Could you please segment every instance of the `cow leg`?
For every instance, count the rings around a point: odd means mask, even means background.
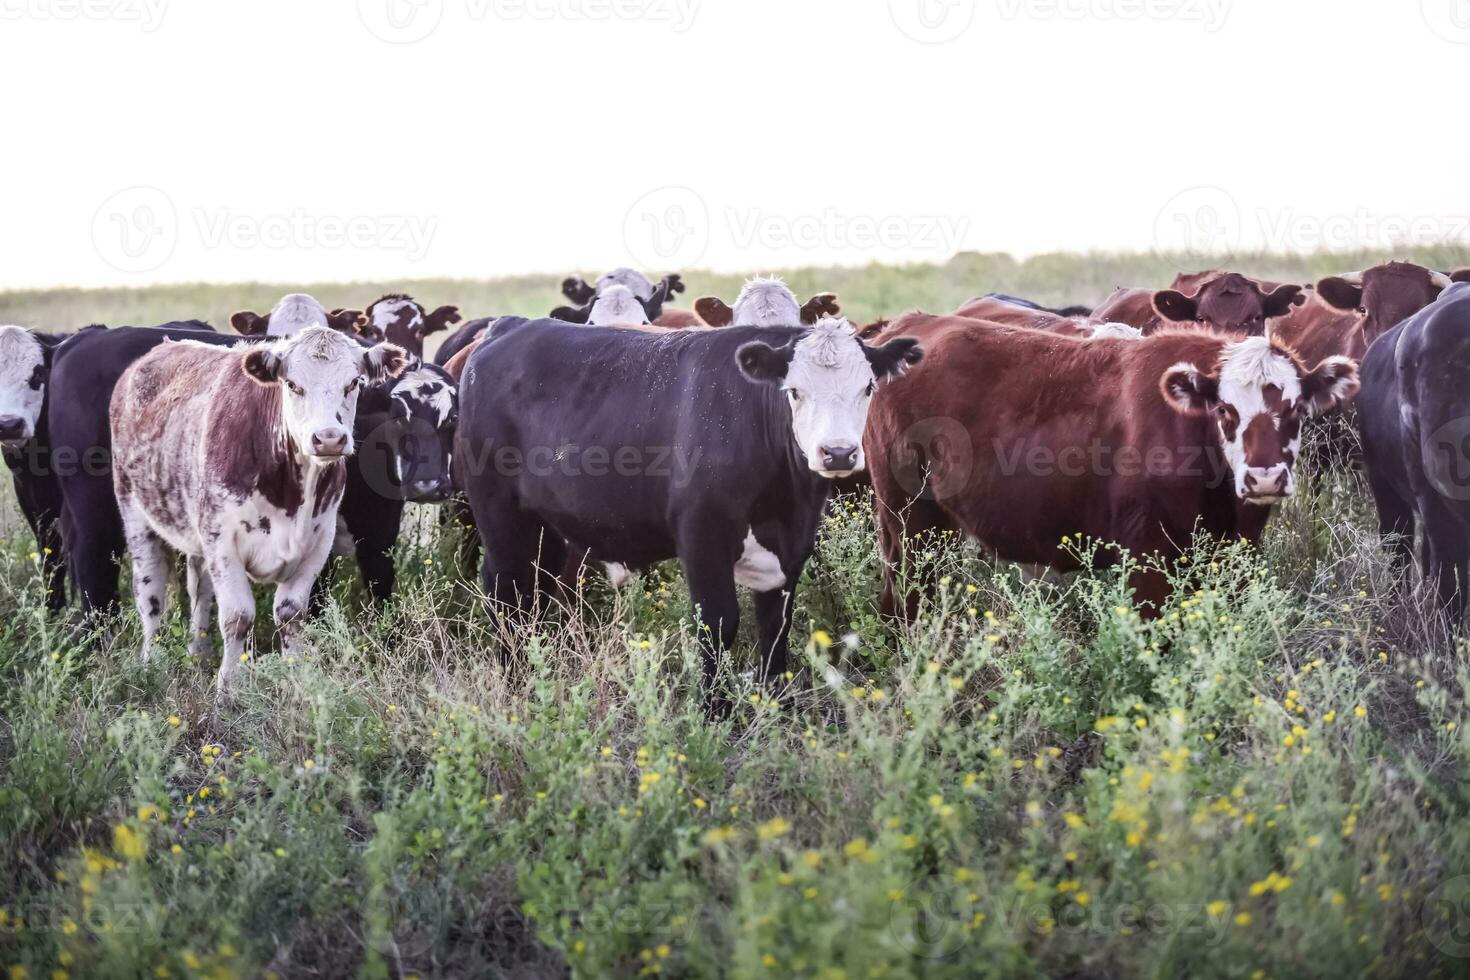
[[[908,541],[925,533],[948,529],[951,523],[942,508],[933,500],[917,498],[904,501],[901,509],[896,511],[884,506],[882,498],[875,501],[880,549],[884,562],[882,590],[880,596],[880,615],[885,618],[899,618],[911,623],[917,616],[921,599],[931,593],[933,588],[932,576],[920,569],[904,568]],[[898,579],[900,572],[905,572],[916,581],[903,594],[903,610],[899,612]]]
[[[734,643],[739,623],[739,608],[733,567],[742,552],[739,543],[701,528],[702,521],[696,518],[684,521],[678,543],[679,556],[695,610],[703,659],[703,671],[706,690],[711,691],[721,655]],[[722,522],[715,518],[708,527],[719,527]]]
[[[125,519],[127,545],[132,557],[133,587],[136,605],[143,629],[142,660],[148,661],[154,652],[155,640],[162,623],[166,606],[169,565],[167,550],[161,538],[148,527],[140,515],[127,515]]]
[[[126,545],[123,529],[111,479],[107,477],[81,476],[66,480],[64,493],[63,534],[65,545],[65,558],[84,613],[110,613],[117,607],[120,597],[118,562]]]
[[[1438,496],[1423,495],[1420,499],[1423,529],[1428,560],[1425,567],[1426,580],[1436,588],[1442,613],[1451,631],[1458,631],[1463,618],[1470,573],[1470,532],[1458,514],[1453,513]]]
[[[223,699],[227,696],[242,655],[251,644],[255,614],[255,602],[251,584],[242,563],[226,558],[216,558],[208,562],[207,569],[216,593],[223,644],[223,651],[217,677],[217,697]]]
[[[316,574],[308,575],[299,575],[295,578],[278,584],[273,603],[273,616],[279,645],[283,655],[293,656],[298,653],[300,631],[304,623],[310,599],[312,587]]]
[[[384,501],[382,513],[365,527],[352,528],[356,556],[366,588],[374,603],[381,605],[391,597],[395,585],[396,575],[392,551],[398,539],[404,504],[400,501]]]
[[[187,588],[190,602],[190,638],[188,652],[191,657],[203,659],[213,653],[210,638],[212,622],[214,591],[212,582],[206,569],[203,557],[190,555],[187,560],[186,571]]]
[[[755,606],[761,655],[761,676],[764,681],[772,681],[782,678],[788,669],[788,638],[792,623],[791,616],[794,603],[794,588],[784,588],[755,593]]]

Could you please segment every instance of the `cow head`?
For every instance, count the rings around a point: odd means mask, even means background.
[[[615,324],[650,324],[650,320],[644,305],[627,287],[620,285],[613,285],[604,290],[593,303],[587,319],[588,326],[607,326]]]
[[[450,458],[457,421],[457,390],[449,374],[441,368],[428,364],[419,364],[403,372],[391,388],[389,421],[383,434],[394,462],[395,478],[406,500],[425,503],[446,501],[452,491]]]
[[[250,311],[235,312],[230,319],[231,325],[240,335],[258,337],[284,337],[293,335],[313,325],[325,325],[342,333],[356,334],[363,314],[359,310],[337,309],[329,313],[310,295],[302,293],[284,295],[267,315],[263,316]]]
[[[1267,292],[1254,280],[1236,273],[1225,273],[1204,283],[1192,297],[1174,289],[1157,291],[1152,298],[1153,309],[1164,319],[1176,323],[1188,323],[1204,325],[1218,331],[1259,336],[1265,332],[1267,320],[1283,316],[1294,306],[1306,302],[1300,286],[1288,284],[1277,286]]]
[[[784,326],[813,325],[824,317],[835,318],[840,312],[837,296],[831,293],[816,294],[803,305],[798,305],[797,298],[779,277],[756,277],[745,283],[732,308],[717,297],[703,297],[695,302],[695,310],[704,321],[712,327],[733,326]]]
[[[655,285],[640,273],[628,268],[618,268],[598,278],[595,288],[579,278],[567,278],[562,285],[562,293],[577,306],[573,307],[556,307],[550,315],[565,322],[601,325],[616,323],[653,323],[662,313],[663,305],[672,294],[685,291],[680,275],[670,274]],[[599,313],[595,313],[596,304],[611,291],[617,291],[615,299]],[[631,295],[642,308],[641,312],[634,310],[624,298],[624,292]]]
[[[1365,340],[1367,344],[1432,303],[1453,282],[1453,277],[1409,263],[1392,262],[1358,273],[1324,278],[1317,283],[1317,291],[1327,305],[1342,312],[1356,313],[1360,320]]]
[[[757,340],[742,345],[736,353],[740,370],[751,380],[779,385],[790,406],[792,428],[795,439],[809,469],[826,478],[841,478],[863,469],[862,438],[871,400],[879,381],[898,374],[923,358],[917,339],[902,336],[876,348],[861,343],[846,320],[824,318],[791,345],[777,348]]]
[[[410,296],[403,294],[386,294],[369,305],[362,317],[362,326],[359,332],[363,338],[372,342],[386,341],[422,358],[425,338],[434,333],[442,331],[462,319],[457,306],[446,305],[429,312]]]
[[[1225,459],[1233,472],[1236,496],[1244,502],[1269,505],[1294,493],[1294,463],[1299,452],[1301,423],[1307,416],[1331,410],[1352,398],[1359,389],[1358,364],[1347,357],[1333,356],[1322,361],[1313,371],[1307,371],[1289,349],[1265,337],[1250,337],[1225,346],[1217,363],[1207,371],[1188,361],[1175,364],[1162,375],[1161,388],[1165,400],[1176,410],[1186,414],[1210,414],[1214,419]]]
[[[283,421],[289,439],[314,461],[327,462],[353,453],[352,423],[361,386],[400,375],[408,357],[399,347],[386,343],[367,348],[338,331],[314,325],[289,338],[268,345],[256,346],[241,358],[245,373],[262,385],[279,385],[282,389]]]
[[[45,396],[45,385],[48,379],[50,346],[31,331],[18,326],[0,326],[0,446],[12,448],[35,436]]]

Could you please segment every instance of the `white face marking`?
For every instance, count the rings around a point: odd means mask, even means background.
[[[385,334],[388,328],[398,322],[400,317],[406,309],[412,315],[405,321],[407,329],[415,331],[422,325],[422,317],[417,303],[407,298],[378,301],[373,307],[371,314],[371,322],[380,334]]]
[[[799,303],[789,288],[778,277],[751,279],[745,283],[733,306],[732,326],[797,326],[801,324]]]
[[[29,330],[18,326],[2,326],[0,330],[0,418],[13,427],[12,419],[19,419],[19,435],[5,441],[9,444],[17,444],[34,436],[45,393],[44,384],[32,384],[38,381],[37,373],[44,363],[44,354],[41,344]]]
[[[325,309],[310,295],[302,293],[284,295],[270,313],[267,335],[275,337],[292,336],[313,325],[325,325],[328,321]]]
[[[752,530],[748,530],[743,545],[743,552],[734,569],[734,576],[737,583],[754,591],[765,592],[781,588],[786,585],[786,578],[776,555],[759,544]]]
[[[607,288],[595,301],[589,313],[587,326],[608,326],[616,324],[632,324],[647,325],[649,321],[644,308],[630,289],[621,285],[614,285]]]
[[[321,326],[313,326],[294,337],[274,345],[275,352],[283,359],[279,374],[284,389],[283,410],[286,429],[302,453],[317,458],[313,448],[313,435],[328,443],[338,443],[338,437],[345,437],[345,446],[340,455],[353,453],[352,427],[359,393],[365,381],[363,359],[366,352],[359,344],[340,333]],[[328,461],[339,456],[335,451],[322,457]]]
[[[1223,453],[1233,473],[1238,498],[1245,499],[1255,494],[1246,476],[1253,477],[1255,487],[1278,485],[1279,493],[1266,495],[1271,498],[1290,496],[1296,487],[1293,466],[1283,462],[1264,467],[1249,467],[1245,449],[1245,435],[1252,422],[1262,416],[1268,419],[1274,432],[1281,430],[1281,413],[1301,404],[1301,376],[1292,360],[1273,348],[1267,337],[1252,337],[1227,346],[1222,355],[1219,385],[1219,403],[1235,411],[1239,419],[1231,439],[1221,432]],[[1300,438],[1299,433],[1286,447],[1294,461],[1299,451]],[[1281,398],[1267,398],[1267,386],[1275,386]]]
[[[1091,329],[1091,335],[1088,339],[1092,340],[1109,338],[1118,339],[1137,340],[1142,338],[1142,333],[1140,329],[1126,324],[1111,322],[1093,325]]]
[[[862,440],[871,398],[877,381],[861,345],[845,320],[824,318],[796,345],[782,387],[792,411],[794,435],[810,469],[828,477],[839,477],[864,468]],[[850,450],[851,465],[829,468],[825,457],[834,450]]]
[[[613,270],[600,277],[595,284],[595,294],[600,297],[610,286],[619,285],[625,287],[636,297],[643,300],[651,299],[654,289],[653,284],[642,274],[630,268],[622,267]]]
[[[436,429],[443,426],[454,409],[456,390],[449,380],[421,366],[405,372],[393,386],[392,397],[404,403],[407,410],[414,404],[424,405],[435,413],[434,425]]]

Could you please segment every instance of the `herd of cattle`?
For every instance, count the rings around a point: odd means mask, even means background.
[[[283,648],[292,649],[333,553],[354,554],[371,597],[383,601],[394,588],[393,554],[406,502],[447,503],[479,533],[482,581],[495,616],[528,617],[548,593],[573,589],[595,562],[618,584],[654,562],[679,560],[696,608],[708,676],[739,626],[738,585],[753,590],[763,676],[785,672],[793,599],[830,493],[871,484],[885,569],[882,611],[912,617],[924,580],[900,591],[909,543],[929,531],[959,531],[1005,560],[1064,571],[1077,567],[1076,539],[1106,542],[1103,558],[1160,554],[1166,562],[1133,566],[1131,585],[1146,611],[1167,595],[1166,566],[1198,535],[1258,542],[1274,504],[1293,493],[1305,420],[1338,409],[1355,414],[1368,481],[1392,552],[1409,568],[1418,527],[1421,567],[1457,622],[1470,578],[1470,277],[1470,269],[1448,274],[1397,261],[1303,287],[1216,270],[1178,277],[1169,290],[1119,289],[1098,308],[1047,309],[1016,297],[987,294],[944,316],[914,312],[856,327],[843,318],[834,293],[799,300],[779,279],[751,279],[732,304],[707,296],[685,311],[667,305],[687,287],[677,274],[655,282],[628,268],[562,283],[568,303],[543,319],[497,315],[463,322],[456,306],[428,310],[405,294],[386,295],[362,310],[326,310],[308,294],[288,294],[267,314],[235,313],[228,336],[197,320],[59,334],[0,326],[0,438],[22,509],[38,541],[49,608],[109,612],[120,602],[119,561],[128,552],[147,657],[162,625],[174,551],[185,555],[193,655],[208,653],[216,603],[223,647],[217,686],[225,694],[254,627],[253,583],[275,584],[274,623]],[[457,324],[427,363],[425,339]]]

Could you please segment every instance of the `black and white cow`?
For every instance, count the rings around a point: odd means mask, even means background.
[[[640,272],[626,267],[619,267],[599,277],[595,284],[590,285],[579,277],[569,277],[563,281],[561,289],[563,295],[577,307],[585,307],[610,286],[620,285],[628,289],[641,300],[648,300],[654,295],[655,284]],[[670,274],[660,281],[666,285],[668,295],[685,292],[686,287],[678,274]]]
[[[671,294],[673,282],[683,289],[676,276],[671,276],[652,286],[647,295],[640,295],[640,290],[620,282],[606,282],[599,280],[599,292],[582,307],[559,307],[550,312],[553,318],[569,323],[590,324],[594,312],[602,305],[603,326],[615,321],[607,320],[614,306],[622,315],[633,316],[638,319],[615,322],[653,323],[662,315],[664,305]],[[611,307],[603,303],[604,297],[608,297]]]
[[[717,331],[588,330],[553,321],[502,317],[471,357],[462,380],[457,459],[484,548],[483,581],[499,612],[533,609],[538,594],[564,566],[569,547],[587,549],[594,561],[642,565],[677,557],[683,566],[703,632],[706,678],[712,677],[719,653],[733,642],[738,624],[737,582],[754,589],[764,675],[785,671],[792,595],[812,550],[831,480],[863,468],[862,434],[870,400],[880,381],[919,361],[922,353],[909,337],[873,349],[859,342],[845,320],[824,320],[812,327],[734,328]]]
[[[393,591],[396,576],[391,552],[399,536],[405,502],[440,503],[447,501],[453,491],[449,462],[458,412],[456,387],[447,372],[435,365],[413,364],[395,381],[367,387],[358,401],[354,432],[358,446],[357,455],[348,469],[347,484],[339,513],[370,596],[377,602],[386,601]]]
[[[358,326],[358,333],[365,340],[375,343],[385,340],[398,346],[418,358],[422,359],[425,339],[432,334],[445,330],[452,324],[460,322],[461,318],[458,307],[450,305],[440,306],[431,312],[407,294],[385,294],[368,306]]]
[[[361,390],[368,384],[395,376],[406,364],[406,353],[390,343],[364,349],[357,341],[320,324],[283,339],[234,347],[188,340],[159,344],[124,370],[110,401],[113,482],[133,571],[133,589],[144,632],[143,658],[151,653],[165,613],[170,549],[187,555],[192,653],[206,653],[213,599],[217,597],[224,649],[217,677],[218,692],[226,694],[252,631],[256,608],[251,582],[275,584],[274,619],[283,650],[292,653],[316,578],[327,561],[336,533],[337,512],[347,480],[346,461],[356,449],[350,425]]]

